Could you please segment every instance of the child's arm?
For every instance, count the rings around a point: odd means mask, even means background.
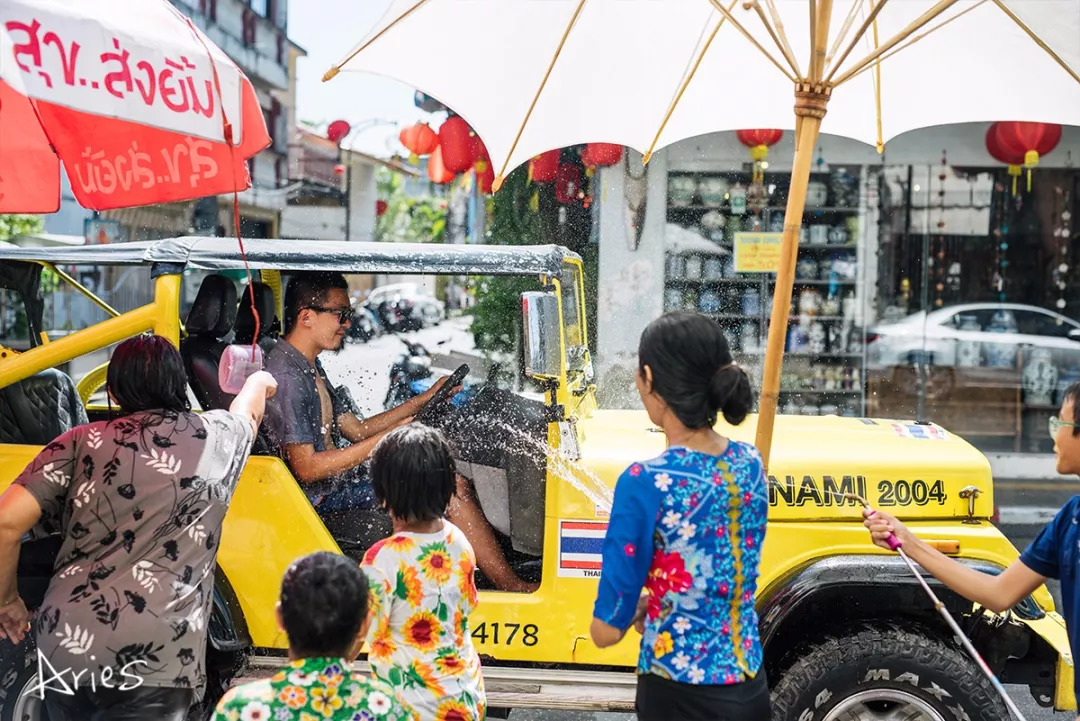
[[[869,514],[865,523],[876,545],[889,549],[887,538],[894,533],[908,556],[951,589],[962,596],[997,613],[1008,610],[1043,584],[1054,571],[1056,560],[1051,561],[1052,554],[1038,554],[1038,550],[1053,543],[1054,522],[1044,530],[1020,560],[1013,563],[999,575],[994,576],[971,568],[943,554],[911,533],[900,521],[883,511],[865,511],[864,515]],[[1035,557],[1046,555],[1048,566],[1034,569],[1027,564],[1040,565]],[[1038,571],[1050,571],[1046,576]]]

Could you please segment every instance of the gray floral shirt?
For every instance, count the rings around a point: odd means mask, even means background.
[[[63,540],[50,583],[34,627],[37,648],[52,668],[45,670],[73,689],[108,678],[114,688],[149,687],[193,688],[200,699],[205,685],[204,658],[216,558],[224,516],[254,438],[249,420],[220,409],[200,414],[140,413],[77,427],[47,446],[15,481],[29,491],[41,506],[42,516],[34,534],[62,533]]]

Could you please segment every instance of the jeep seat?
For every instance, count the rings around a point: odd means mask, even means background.
[[[75,426],[88,423],[87,415],[73,381],[66,373],[51,368],[0,389],[0,443],[36,445],[46,445]]]
[[[188,336],[181,344],[181,352],[192,391],[203,410],[227,408],[231,398],[221,390],[218,380],[218,366],[226,344],[224,339],[232,329],[237,315],[237,292],[234,282],[223,275],[213,274],[204,279],[185,323]]]
[[[276,315],[274,294],[270,286],[258,281],[252,283],[255,299],[255,304],[260,320],[258,339],[254,338],[255,328],[255,318],[251,308],[250,292],[245,288],[239,297],[239,304],[235,324],[235,343],[247,345],[257,341],[265,356],[274,346],[280,330],[280,325]]]

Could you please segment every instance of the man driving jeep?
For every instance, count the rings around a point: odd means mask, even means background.
[[[266,435],[271,447],[284,460],[334,537],[352,541],[364,549],[392,532],[391,520],[375,499],[365,465],[378,441],[391,430],[409,422],[447,381],[443,379],[426,392],[390,410],[363,420],[347,392],[331,384],[317,358],[322,351],[340,349],[353,314],[346,280],[341,274],[318,272],[293,276],[286,289],[284,309],[284,335],[266,357],[265,367],[279,382],[278,394],[267,404]],[[475,549],[478,567],[502,591],[533,591],[537,586],[524,582],[507,562],[469,484],[459,476],[457,495],[450,507],[450,519],[463,530]]]

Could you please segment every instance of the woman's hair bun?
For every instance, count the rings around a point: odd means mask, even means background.
[[[749,378],[743,369],[734,363],[730,363],[718,369],[711,380],[710,389],[710,398],[728,423],[735,425],[741,424],[753,408],[753,393]]]

